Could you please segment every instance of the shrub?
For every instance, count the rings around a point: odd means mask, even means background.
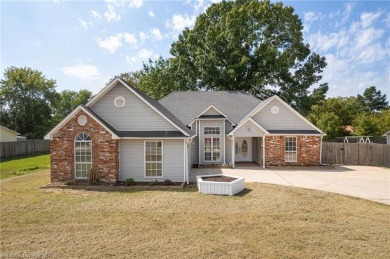
[[[152,186],[159,184],[158,183],[158,181],[156,180],[152,182],[149,182],[149,185]]]
[[[128,178],[127,180],[126,178],[125,185],[128,186],[132,186],[136,184],[133,178]]]
[[[172,185],[172,181],[168,179],[165,179],[164,181],[164,185]]]

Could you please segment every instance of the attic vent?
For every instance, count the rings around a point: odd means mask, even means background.
[[[273,106],[271,109],[271,112],[274,114],[278,114],[279,112],[279,108],[277,106]]]
[[[117,96],[119,97],[116,97],[114,101],[114,105],[119,108],[123,107],[125,104],[125,99],[121,96]]]
[[[78,123],[81,127],[82,126],[86,125],[87,121],[87,117],[84,115],[80,115],[78,118]]]

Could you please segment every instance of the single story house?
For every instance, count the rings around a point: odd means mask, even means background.
[[[387,132],[381,136],[388,138],[387,139],[387,144],[390,145],[390,131]]]
[[[17,141],[17,136],[18,138],[19,133],[10,129],[0,125],[0,142],[13,142]]]
[[[189,181],[189,172],[194,165],[229,165],[233,168],[239,162],[256,162],[260,167],[294,165],[301,166],[321,164],[321,144],[324,133],[277,96],[274,96],[262,101],[242,91],[200,91],[174,92],[158,101],[153,99],[138,89],[117,78],[104,88],[85,105],[79,106],[50,131],[44,138],[51,140],[51,181],[67,182],[86,179],[90,168],[94,166],[97,170],[100,180],[108,182],[123,181],[130,177],[137,181],[161,181],[167,179],[178,182]]]

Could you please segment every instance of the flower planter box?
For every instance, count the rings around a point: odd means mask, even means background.
[[[240,192],[245,188],[244,183],[245,178],[241,177],[226,175],[221,174],[218,174],[214,175],[203,175],[197,176],[197,184],[199,192],[206,194],[225,195],[233,196],[234,195]],[[206,179],[212,177],[222,177],[235,178],[230,180],[233,180],[228,182],[220,181],[211,181]]]

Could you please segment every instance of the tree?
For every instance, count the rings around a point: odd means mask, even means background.
[[[19,68],[11,66],[5,70],[3,78],[0,83],[1,124],[4,126],[16,131],[29,138],[41,138],[50,130],[52,115],[51,108],[56,98],[57,94],[55,90],[56,84],[55,80],[48,79],[40,72],[27,67]]]
[[[325,112],[317,122],[317,126],[327,134],[324,138],[332,138],[339,137],[343,136],[343,132],[342,123],[341,119],[335,113],[331,112]]]
[[[55,102],[54,107],[54,116],[52,122],[52,126],[53,126],[58,123],[69,114],[78,106],[82,104],[86,104],[91,98],[92,96],[92,92],[88,90],[80,90],[79,92],[67,90],[65,90],[60,93],[59,94]]]
[[[376,90],[376,86],[371,86],[367,88],[366,88],[363,94],[363,95],[358,94],[357,99],[364,105],[368,111],[373,112],[377,112],[381,110],[386,109],[388,106],[388,101],[386,101],[386,94],[382,94],[380,90]]]
[[[236,90],[248,91],[262,99],[277,94],[302,113],[307,113],[311,104],[318,102],[318,97],[324,96],[327,90],[327,85],[321,85],[321,93],[310,99],[309,87],[318,82],[321,78],[320,74],[326,65],[325,58],[311,52],[308,44],[303,43],[302,28],[302,23],[292,7],[284,7],[282,3],[270,3],[270,1],[246,0],[238,0],[236,1],[224,1],[220,3],[211,5],[206,11],[198,17],[193,29],[186,28],[176,41],[172,45],[170,52],[173,57],[171,61],[175,72],[175,78],[178,78],[185,89]]]
[[[378,118],[375,114],[365,113],[360,115],[354,120],[353,124],[354,130],[356,135],[363,136],[380,136],[381,134],[380,130],[378,126],[379,126],[378,122],[379,122]]]

